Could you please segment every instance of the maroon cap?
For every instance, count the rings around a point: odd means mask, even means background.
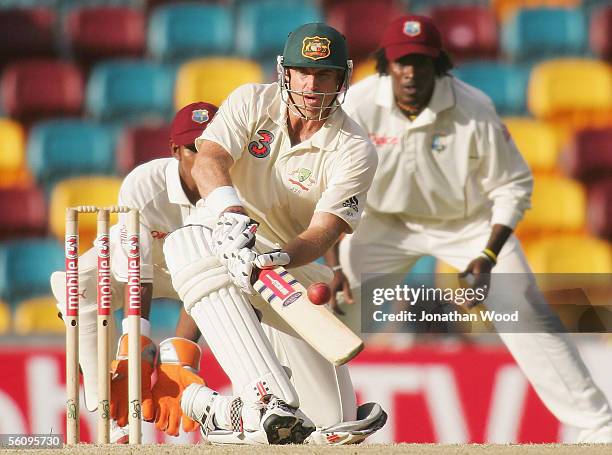
[[[381,46],[385,51],[385,55],[389,61],[392,61],[412,53],[423,54],[436,58],[440,53],[442,46],[440,33],[435,25],[429,17],[414,15],[407,15],[399,18],[390,23],[384,31],[381,41]]]
[[[195,102],[184,107],[177,112],[171,124],[170,139],[177,145],[181,146],[194,144],[196,138],[200,136],[202,132],[208,125],[216,113],[218,108],[210,103],[200,102]]]

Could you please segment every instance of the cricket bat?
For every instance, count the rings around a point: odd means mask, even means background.
[[[284,267],[277,267],[273,269],[262,269],[254,286],[254,288],[289,325],[309,344],[320,354],[330,362],[337,366],[342,365],[354,358],[364,347],[363,341],[323,305],[315,305],[307,298],[307,291]]]

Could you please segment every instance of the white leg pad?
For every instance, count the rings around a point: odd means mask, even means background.
[[[214,355],[232,382],[234,389],[240,396],[247,407],[258,400],[264,395],[272,393],[294,407],[299,407],[298,396],[285,371],[278,360],[263,330],[254,310],[244,295],[232,285],[212,293],[191,308],[191,314]]]

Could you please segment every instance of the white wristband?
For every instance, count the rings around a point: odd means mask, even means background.
[[[213,190],[205,199],[206,206],[218,217],[227,208],[233,206],[243,206],[234,187],[232,186],[222,186]]]
[[[141,331],[141,335],[150,338],[151,330],[151,326],[149,321],[144,318],[140,318]],[[127,317],[122,320],[122,334],[128,334],[129,322],[128,324],[128,319]]]

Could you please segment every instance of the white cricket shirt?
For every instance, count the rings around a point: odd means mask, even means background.
[[[343,219],[352,229],[356,227],[364,207],[365,195],[371,184],[377,164],[376,152],[362,128],[345,114],[342,109],[338,109],[311,138],[292,147],[287,128],[287,108],[280,98],[280,89],[277,84],[247,84],[236,89],[221,106],[214,119],[196,142],[199,150],[202,140],[213,141],[228,150],[235,162],[230,171],[232,181],[249,215],[260,223],[259,232],[270,240],[284,245],[308,227],[314,212],[329,212]]]
[[[453,220],[466,218],[487,208],[492,209],[491,223],[514,227],[529,207],[533,183],[530,171],[496,112],[490,99],[480,91],[452,77],[445,76],[437,79],[430,104],[412,121],[408,120],[394,103],[390,76],[373,75],[350,88],[344,105],[347,113],[365,129],[378,152],[379,166],[367,199],[368,207],[380,212],[393,213],[406,217],[436,220]]]
[[[153,282],[153,267],[157,266],[166,269],[166,265],[163,250],[163,243],[165,238],[169,233],[184,225],[183,221],[196,207],[189,202],[180,182],[179,171],[179,162],[173,158],[161,158],[140,165],[134,169],[127,175],[122,183],[119,195],[119,204],[140,210],[141,278],[143,282]],[[113,262],[113,269],[119,281],[127,281],[127,261],[118,260]],[[119,224],[112,228],[116,231],[120,229],[122,239],[126,238],[125,215],[121,214],[119,220]]]

